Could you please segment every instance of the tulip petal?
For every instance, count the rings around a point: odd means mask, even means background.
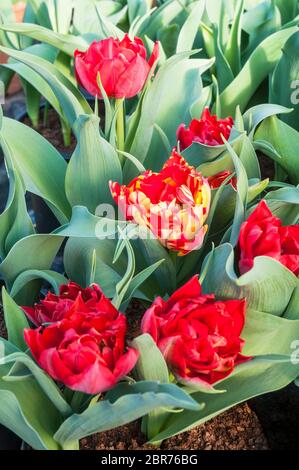
[[[148,64],[141,56],[137,55],[126,67],[124,71],[118,73],[115,85],[115,98],[130,98],[134,96],[140,92],[144,85],[150,70],[150,68]]]

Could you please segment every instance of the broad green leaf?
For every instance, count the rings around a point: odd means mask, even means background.
[[[139,380],[157,381],[161,383],[169,383],[169,373],[167,365],[162,354],[151,336],[147,334],[143,334],[132,341],[132,346],[139,351],[139,358],[134,370],[135,374]],[[158,408],[143,418],[142,427],[145,431],[148,438],[152,437],[162,430],[165,422],[168,416],[168,411],[162,408]]]
[[[29,83],[20,77],[21,84],[24,92],[26,104],[26,108],[27,114],[32,124],[32,128],[38,128],[39,122],[40,113],[41,97],[40,93]]]
[[[209,261],[209,269],[207,274],[203,283],[203,291],[206,293],[215,293],[216,297],[224,299],[239,299],[246,298],[248,307],[255,310],[278,315],[285,310],[289,303],[292,295],[298,284],[298,280],[294,274],[277,261],[272,258],[266,257],[256,257],[254,260],[254,266],[250,271],[240,277],[235,273],[234,266],[235,261],[233,247],[227,243],[217,247],[212,254],[210,260],[208,255],[202,267],[203,271],[205,264]],[[219,266],[223,266],[223,269],[219,270]]]
[[[274,191],[268,192],[265,197],[266,201],[274,215],[282,220],[283,225],[293,225],[298,223],[299,219],[299,187],[289,186]]]
[[[211,146],[197,142],[193,142],[191,146],[188,147],[181,153],[190,165],[197,167],[203,163],[210,162],[214,160],[222,154],[227,150],[225,143],[221,145]],[[233,128],[229,138],[229,143],[233,148],[243,138],[244,134],[240,132]]]
[[[226,146],[229,153],[233,161],[235,169],[237,181],[236,199],[236,203],[233,223],[230,240],[230,242],[234,247],[237,243],[241,225],[244,220],[248,197],[248,178],[244,167],[241,161],[238,157],[234,150],[228,142],[226,142]]]
[[[55,256],[58,251],[64,238],[53,235],[39,234],[41,235],[32,235],[22,239],[15,244],[6,257],[0,266],[0,271],[6,282],[7,287],[10,289],[18,276],[23,272],[31,269],[44,270],[50,269]]]
[[[45,281],[51,285],[55,293],[58,294],[60,285],[67,283],[67,279],[61,274],[54,271],[48,270],[38,271],[40,270],[27,270],[19,275],[14,282],[11,289],[10,294],[13,298],[18,295],[20,291],[30,283],[35,280],[41,279]]]
[[[223,189],[222,193],[215,209],[215,213],[213,217],[211,227],[208,233],[213,238],[214,234],[221,232],[232,222],[236,209],[237,193],[231,184],[227,184]],[[256,197],[260,194],[266,189],[268,184],[268,180],[258,181],[254,183],[252,181],[249,181],[247,199],[248,199],[248,203],[252,203]],[[238,235],[238,232],[236,228],[236,235]],[[225,207],[225,211],[223,211],[223,207]],[[212,192],[215,193],[215,190]],[[216,240],[217,243],[217,237]]]
[[[141,17],[146,14],[150,6],[149,3],[151,2],[147,0],[135,1],[137,0],[127,0],[128,8],[128,12],[129,22],[131,25],[135,18]]]
[[[144,290],[144,288],[143,283],[147,282],[146,284],[148,284],[148,279],[164,261],[163,259],[162,259],[144,269],[134,276],[131,281],[125,296],[124,303],[123,301],[124,304],[128,302],[133,296],[137,290],[141,285]]]
[[[34,23],[36,22],[37,24],[51,29],[52,27],[47,6],[47,3],[54,0],[42,0],[28,0],[27,3],[27,9],[29,7],[33,14],[34,19]],[[28,20],[23,22],[28,23]]]
[[[85,40],[83,37],[57,33],[47,28],[35,24],[23,23],[6,23],[0,26],[0,29],[18,34],[27,36],[39,42],[48,44],[64,52],[73,57],[75,49],[83,50],[87,50],[89,44]]]
[[[285,312],[284,313],[284,318],[291,320],[297,320],[299,317],[299,284],[298,286],[295,290],[292,296],[289,304]]]
[[[180,30],[177,43],[176,50],[177,53],[191,50],[195,40],[197,34],[199,30],[199,27],[204,10],[205,6],[205,1],[196,1],[190,4],[191,10],[189,15]]]
[[[99,3],[95,3],[95,13],[98,18],[98,21],[100,25],[105,37],[115,37],[119,39],[122,39],[124,35],[123,31],[111,22],[108,18],[103,15],[100,8],[99,7]]]
[[[299,329],[299,315],[298,310],[296,319],[287,319],[283,317],[275,316],[263,312],[247,309],[245,325],[242,335],[245,341],[245,347],[243,351],[244,355],[254,355],[281,354],[292,355],[292,343],[298,339]]]
[[[161,383],[169,383],[169,373],[167,365],[161,352],[151,336],[147,334],[142,334],[144,335],[139,336],[132,341],[132,346],[139,351],[139,356],[138,361],[135,368],[135,371],[139,380],[157,381]]]
[[[293,113],[282,115],[281,119],[289,125],[299,131],[299,60],[298,56],[299,40],[299,31],[290,37],[284,46],[282,52],[282,56],[273,73],[270,90],[270,101],[274,103],[280,104],[289,108],[294,108]]]
[[[201,96],[198,100],[191,105],[190,110],[190,114],[192,119],[197,118],[197,119],[201,117],[203,112],[206,107],[210,107],[212,99],[213,88],[213,84],[208,86],[204,87],[202,91]]]
[[[125,263],[119,262],[116,266],[112,266],[112,260],[116,245],[116,240],[104,240],[77,238],[73,238],[67,241],[64,253],[64,266],[69,278],[86,288],[90,282],[90,274],[92,266],[92,256],[95,249],[96,255],[96,269],[94,275],[94,282],[100,285],[105,295],[110,298],[114,297],[116,284],[121,280],[121,273],[125,271],[126,267]]]
[[[254,140],[257,142],[264,141],[271,144],[277,153],[281,158],[274,159],[287,173],[291,182],[294,184],[299,184],[299,176],[298,153],[297,151],[299,143],[299,132],[294,129],[274,116],[263,121],[259,128],[257,130],[254,136]],[[275,154],[268,155],[274,158]]]
[[[24,339],[24,329],[30,327],[24,312],[13,300],[8,294],[4,287],[2,289],[2,302],[3,306],[5,323],[8,334],[8,340],[21,350],[25,351],[27,350],[27,346]]]
[[[220,93],[227,88],[234,78],[233,72],[228,61],[225,56],[220,43],[218,26],[214,23],[212,28],[214,40],[215,62],[217,80],[217,84],[219,87],[219,91]]]
[[[161,45],[163,49],[163,50],[167,57],[170,57],[174,55],[176,51],[176,46],[180,32],[180,28],[178,24],[172,24],[170,25],[164,26],[163,29],[159,30],[157,34],[157,39]]]
[[[51,87],[41,75],[23,63],[17,61],[13,61],[10,59],[7,64],[3,64],[2,66],[17,73],[23,80],[29,84],[41,95],[46,99],[61,117],[64,117],[60,102],[53,91]],[[42,57],[52,63],[53,63],[58,52],[53,47],[43,44],[36,44],[25,51],[27,52]],[[30,108],[28,110],[28,105],[32,106],[32,103],[30,102],[31,96],[27,96],[27,110],[30,117],[31,117]],[[38,111],[40,107],[40,102],[38,102]]]
[[[61,392],[59,388],[51,378],[26,354],[20,352],[16,352],[5,357],[1,362],[6,365],[11,366],[11,364],[16,364],[28,370],[32,376],[36,381],[41,388],[41,389],[55,407],[61,414],[63,417],[68,418],[72,413],[72,409],[64,399]],[[8,375],[4,376],[2,379],[13,384],[14,380],[13,369],[11,369]],[[24,379],[19,380],[16,376],[16,378],[19,383]]]
[[[241,22],[244,9],[244,0],[240,0],[237,2],[235,14],[232,25],[228,42],[226,48],[225,52],[225,56],[228,61],[233,72],[235,76],[240,72],[241,66],[241,43],[242,21]]]
[[[72,20],[73,10],[74,5],[72,0],[52,0],[47,4],[49,16],[53,30],[61,34],[68,34]]]
[[[116,151],[107,141],[100,136],[99,127],[99,119],[94,115],[81,115],[76,124],[77,130],[76,132],[78,141],[76,149],[67,167],[65,184],[66,192],[69,201],[72,206],[81,205],[87,207],[91,213],[95,213],[97,206],[104,203],[112,203],[112,198],[109,187],[109,181],[117,181],[121,183],[122,177],[120,161]]]
[[[114,253],[113,263],[117,262],[120,257],[126,248],[127,258],[127,268],[121,280],[117,284],[115,290],[115,294],[112,301],[116,308],[119,309],[123,301],[130,284],[133,278],[135,271],[136,266],[134,253],[133,249],[125,232],[120,231],[120,238],[116,247],[115,254]]]
[[[153,438],[150,442],[154,444],[175,435],[189,430],[204,423],[209,420],[232,407],[256,396],[274,391],[284,387],[297,378],[299,371],[299,365],[292,364],[289,356],[279,355],[271,356],[271,355],[258,357],[237,367],[232,375],[218,384],[222,388],[226,389],[226,393],[219,394],[216,399],[214,395],[202,393],[194,393],[193,398],[199,402],[205,401],[205,406],[203,410],[197,412],[185,410],[178,415],[170,416],[165,429]]]
[[[9,390],[5,390],[2,382],[0,379],[0,423],[20,437],[26,443],[36,450],[58,450],[59,446],[52,437],[51,433],[55,433],[56,427],[60,424],[53,407],[49,408],[46,400],[44,400],[44,396],[39,394],[39,389],[35,387],[34,381],[30,386],[26,380],[27,387],[22,386],[20,389],[27,398],[26,402],[18,400],[15,394]]]
[[[253,95],[263,81],[273,70],[280,58],[282,53],[281,50],[285,43],[291,35],[297,31],[297,27],[291,27],[277,32],[269,36],[256,48],[247,61],[240,72],[230,85],[223,92],[220,97],[223,118],[234,113],[238,104],[242,112],[245,111],[247,105]]]
[[[9,181],[9,191],[8,198],[4,212],[0,216],[0,254],[1,258],[5,257],[13,245],[19,240],[34,233],[34,229],[27,211],[25,197],[25,193],[22,182],[18,174],[15,170],[12,162],[13,156],[10,144],[10,140],[6,141],[1,128],[0,133],[0,145],[4,154]]]
[[[171,259],[168,251],[162,245],[158,239],[154,238],[152,233],[147,229],[144,228],[144,237],[141,233],[141,238],[136,241],[136,248],[143,256],[147,266],[149,266],[159,261],[164,260],[160,267],[156,270],[153,276],[156,279],[161,291],[165,294],[166,293],[171,294],[175,290],[176,282],[176,271],[173,263]]]
[[[177,22],[177,18],[183,11],[184,15],[184,18],[186,18],[186,13],[182,8],[183,4],[185,7],[186,0],[178,1],[169,0],[164,3],[159,8],[152,12],[151,16],[146,18],[146,21],[142,22],[141,23],[138,30],[136,32],[137,35],[142,37],[142,36],[146,35],[153,40],[156,39],[156,35],[159,30],[163,29],[163,27],[169,24]]]
[[[70,207],[65,195],[64,182],[67,164],[58,151],[39,134],[30,128],[19,122],[8,118],[3,118],[3,125],[1,131],[1,136],[6,142],[9,147],[11,156],[13,163],[24,182],[26,190],[39,196],[56,209],[55,214],[62,223],[66,222],[70,215]],[[26,141],[26,146],[22,145]],[[14,138],[17,134],[18,139]]]
[[[279,9],[277,8],[272,0],[268,0],[259,2],[247,11],[243,16],[243,29],[249,36],[249,43],[244,53],[244,59],[248,58],[249,54],[258,47],[261,42],[268,36],[281,29],[281,17]]]
[[[201,405],[197,403],[188,395],[178,387],[172,384],[160,384],[156,382],[139,382],[139,383],[128,385],[120,385],[114,389],[106,399],[95,404],[79,415],[74,414],[64,422],[55,434],[55,439],[64,446],[70,442],[76,441],[84,437],[98,432],[102,432],[125,424],[135,420],[149,413],[158,407],[167,407],[188,408],[194,410],[200,409]],[[117,395],[121,392],[121,397]]]
[[[75,85],[51,63],[41,57],[36,56],[23,51],[18,51],[6,48],[0,46],[0,50],[14,59],[19,61],[26,65],[39,74],[48,84],[51,87],[57,98],[60,102],[70,126],[73,126],[78,117],[82,114],[91,114],[92,111],[88,103]]]
[[[274,0],[274,1],[276,5],[279,9],[281,14],[282,20],[282,24],[284,24],[294,19],[295,16],[298,11],[298,0]]]
[[[284,115],[289,113],[293,111],[292,110],[283,106],[278,105],[274,104],[261,104],[263,105],[258,105],[251,108],[246,111],[243,116],[244,126],[250,138],[253,138],[255,132],[260,123],[266,119],[272,116],[279,115]]]
[[[240,152],[237,152],[242,163],[246,171],[248,179],[249,180],[253,178],[261,179],[261,173],[258,159],[255,151],[251,141],[247,136],[243,136],[242,143],[240,141],[241,148]]]
[[[11,430],[32,447],[37,450],[59,450],[59,444],[53,439],[53,435],[62,422],[62,417],[56,408],[42,390],[34,378],[29,376],[23,380],[13,381],[5,380],[5,378],[12,366],[3,364],[2,359],[0,359],[0,423],[4,425]],[[12,354],[19,354],[14,346],[2,339],[0,347],[3,349],[5,361]]]

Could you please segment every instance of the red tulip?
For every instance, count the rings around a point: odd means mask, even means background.
[[[246,221],[242,225],[239,238],[239,247],[240,253],[239,268],[242,275],[253,267],[255,257],[260,256],[267,256],[276,259],[290,270],[297,276],[299,275],[299,225],[283,227],[280,219],[274,216],[267,205],[265,201],[262,200]]]
[[[77,283],[71,282],[67,285],[61,285],[59,295],[55,295],[50,292],[46,295],[45,299],[34,305],[34,307],[23,307],[23,309],[30,320],[37,326],[39,326],[45,323],[50,323],[62,320],[69,310],[78,296],[80,294],[85,304],[89,306],[90,310],[93,308],[97,308],[100,302],[102,311],[109,311],[111,308],[111,302],[104,295],[98,285],[94,284],[87,288],[83,289]]]
[[[86,52],[75,50],[75,70],[78,83],[92,95],[102,97],[98,84],[98,73],[103,86],[109,98],[130,98],[139,93],[142,89],[153,65],[157,61],[159,53],[159,47],[158,43],[155,44],[152,55],[148,61],[146,59],[146,50],[142,40],[136,36],[132,41],[126,33],[122,40],[116,39],[111,37],[100,41],[95,41],[91,44]]]
[[[36,329],[24,329],[25,340],[35,360],[52,378],[64,384],[69,388],[89,394],[96,394],[106,391],[111,388],[121,379],[129,373],[135,365],[138,358],[138,352],[132,348],[125,349],[126,319],[124,315],[117,311],[110,301],[104,297],[97,285],[95,290],[86,290],[78,293],[75,300],[67,299],[69,303],[69,308],[63,307],[64,311],[60,320],[47,326],[41,326]],[[70,289],[66,288],[67,293],[73,293],[77,288],[72,285]],[[60,305],[60,301],[56,301],[56,309]],[[49,313],[54,311],[51,306]],[[88,300],[84,300],[86,294]],[[99,294],[99,298],[95,297]]]
[[[216,115],[212,116],[208,108],[206,108],[203,113],[201,119],[193,119],[188,129],[184,123],[180,125],[177,131],[177,139],[180,145],[180,149],[183,150],[192,145],[193,141],[204,144],[208,146],[217,146],[223,144],[222,134],[227,141],[229,139],[234,122],[231,116],[225,119],[218,119]]]
[[[201,247],[207,228],[204,223],[208,215],[211,197],[209,184],[195,168],[188,165],[186,161],[174,151],[159,174],[148,170],[142,175],[136,178],[127,186],[121,186],[118,182],[110,183],[111,193],[127,220],[131,220],[142,226],[148,227],[164,246],[171,250],[177,251],[179,255],[184,255]]]
[[[163,354],[166,361],[171,371],[179,381],[196,383],[208,386],[228,376],[233,370],[235,366],[250,359],[240,354],[244,345],[244,341],[240,337],[244,325],[246,305],[246,300],[235,300],[219,301],[215,300],[214,295],[202,295],[198,275],[194,277],[178,290],[166,301],[158,297],[146,312],[142,320],[142,332],[150,334]]]
[[[232,173],[229,171],[224,171],[215,175],[208,177],[208,181],[211,188],[212,189],[216,189],[220,187],[224,182]],[[237,185],[237,179],[238,178],[235,177],[231,178],[228,184],[231,184],[234,189],[236,189]]]

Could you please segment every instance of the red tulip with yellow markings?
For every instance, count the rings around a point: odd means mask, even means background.
[[[156,173],[149,170],[133,180],[128,186],[121,185],[117,182],[110,182],[110,189],[113,197],[127,220],[133,221],[139,225],[148,227],[164,246],[170,250],[177,252],[180,257],[201,247],[208,227],[205,223],[209,212],[211,197],[211,191],[208,181],[193,167],[188,165],[184,158],[174,150],[160,172]]]

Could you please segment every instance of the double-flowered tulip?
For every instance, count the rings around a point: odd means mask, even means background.
[[[142,40],[137,37],[131,40],[127,34],[120,40],[112,37],[98,41],[94,41],[85,52],[75,50],[75,70],[78,83],[89,92],[92,96],[102,97],[98,82],[98,74],[103,87],[108,97],[117,99],[134,97],[142,90],[152,67],[157,60],[159,55],[159,47],[157,42],[155,45],[151,57],[147,61],[147,53]]]
[[[174,151],[159,173],[149,170],[135,179],[127,186],[114,182],[110,182],[110,189],[113,197],[127,220],[133,221],[139,225],[148,227],[166,248],[177,252],[181,256],[201,247],[207,230],[205,223],[210,208],[211,193],[208,181],[193,167],[188,165],[184,158]]]
[[[224,119],[218,119],[217,115],[212,115],[207,107],[203,113],[200,119],[193,119],[188,127],[184,124],[180,125],[177,131],[177,139],[179,143],[181,151],[192,145],[193,142],[197,142],[209,146],[214,146],[223,145],[223,140],[222,136],[227,140],[229,139],[234,122],[231,116]]]
[[[89,288],[83,289],[73,283],[61,287],[59,296],[48,294],[45,300],[31,309],[27,307],[23,308],[31,320],[40,327],[33,329],[25,329],[24,334],[25,340],[35,360],[53,379],[64,384],[70,389],[88,394],[96,394],[106,391],[115,386],[117,382],[129,373],[135,365],[138,358],[138,352],[132,348],[126,348],[125,342],[126,328],[126,317],[116,309],[104,295],[98,286],[94,284]]]
[[[282,226],[281,220],[277,217],[273,215],[266,202],[262,200],[246,221],[242,225],[239,238],[239,249],[240,253],[239,266],[241,274],[247,273],[253,266],[255,257],[260,256],[267,256],[275,259],[285,266],[297,276],[299,275],[299,225],[287,226]]]
[[[150,334],[162,353],[171,371],[179,381],[201,385],[208,386],[228,376],[233,370],[235,366],[251,359],[241,354],[244,342],[240,337],[245,322],[246,300],[231,300],[221,301],[215,300],[214,295],[202,295],[198,276],[194,276],[191,280],[178,290],[166,301],[158,297],[146,312],[142,320],[142,332]]]

